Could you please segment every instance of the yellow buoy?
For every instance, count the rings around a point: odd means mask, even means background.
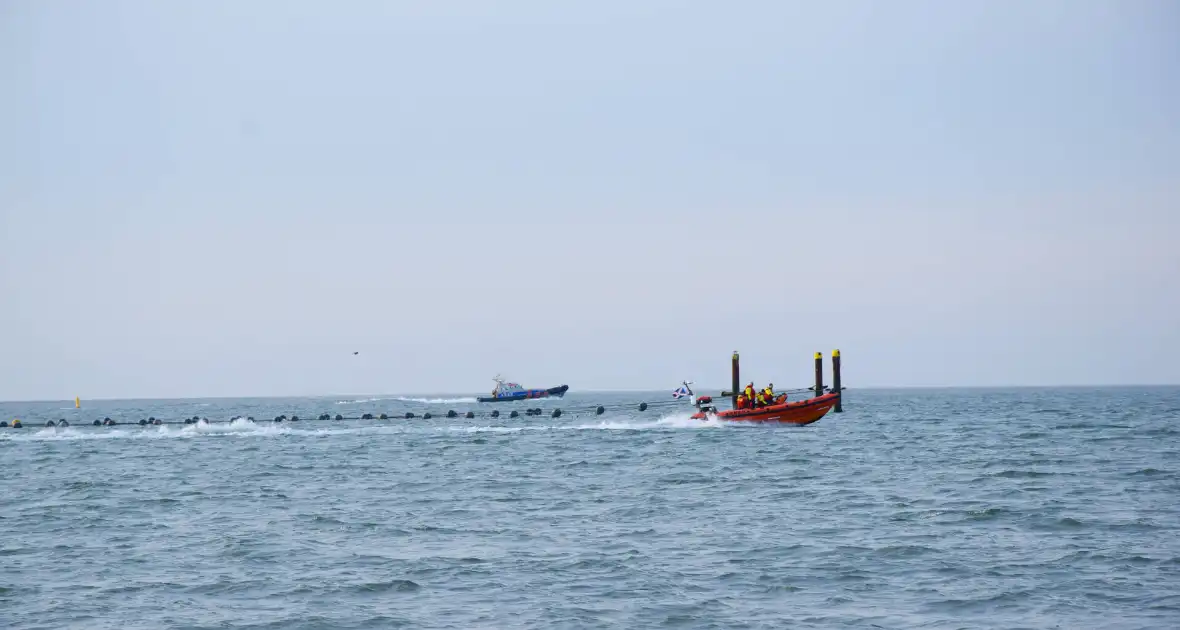
[[[80,399],[81,398],[77,397],[75,399],[75,408],[80,408]]]

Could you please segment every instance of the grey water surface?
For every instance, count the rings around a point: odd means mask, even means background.
[[[807,427],[736,426],[688,419],[687,404],[669,405],[670,393],[570,393],[563,401],[479,404],[472,399],[340,398],[132,401],[0,403],[0,419],[22,418],[25,429],[0,428],[0,626],[18,628],[222,629],[417,628],[1180,628],[1180,388],[1035,389],[846,391],[846,410]],[[216,420],[251,414],[257,422],[142,427],[133,423],[150,416],[173,420],[194,415]],[[434,419],[307,421],[320,414],[429,412]],[[543,407],[543,416],[489,418],[489,411]],[[300,415],[300,422],[271,423],[277,414]],[[96,428],[88,423],[109,416],[121,424]],[[58,417],[70,420],[69,428],[43,426]],[[610,407],[603,416],[584,411],[598,404]],[[643,413],[639,401],[660,402]],[[552,419],[553,408],[574,410]]]

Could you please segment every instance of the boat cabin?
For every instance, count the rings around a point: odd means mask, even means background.
[[[497,397],[502,397],[509,396],[523,392],[524,390],[519,384],[505,381],[499,377],[492,379],[496,382],[496,386],[492,391],[492,396]]]

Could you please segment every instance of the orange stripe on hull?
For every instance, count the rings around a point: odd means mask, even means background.
[[[719,411],[715,414],[707,414],[719,419],[729,421],[764,422],[804,425],[818,421],[834,407],[839,397],[839,393],[829,393],[815,398],[754,409],[729,410]],[[706,413],[699,412],[690,417],[697,419],[706,419]]]

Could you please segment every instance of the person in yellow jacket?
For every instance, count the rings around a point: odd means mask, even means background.
[[[773,404],[775,399],[775,395],[773,389],[773,385],[771,382],[767,387],[762,390],[762,394],[767,402],[767,404]]]
[[[744,394],[751,407],[754,406],[756,399],[756,395],[754,387],[752,381],[747,384],[744,390]]]
[[[736,409],[745,409],[748,403],[745,394],[739,394],[736,398]]]

